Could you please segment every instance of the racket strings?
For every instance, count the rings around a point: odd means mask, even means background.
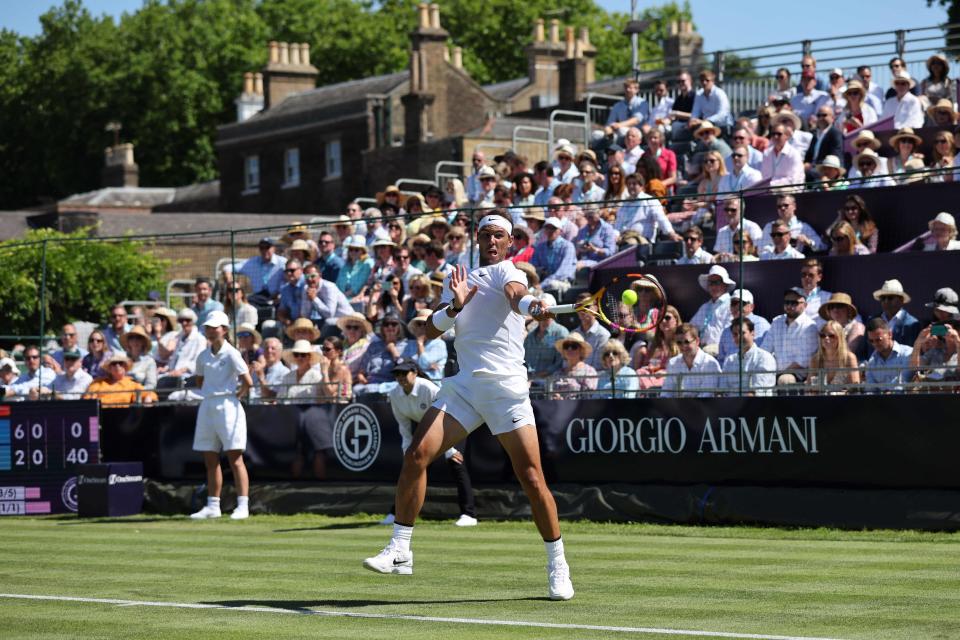
[[[608,290],[603,296],[600,302],[603,313],[610,322],[623,327],[627,327],[631,326],[635,323],[629,310],[622,302],[619,295],[614,294]]]

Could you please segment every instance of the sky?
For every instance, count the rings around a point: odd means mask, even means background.
[[[910,28],[931,26],[946,21],[946,13],[943,7],[927,7],[926,0],[868,0],[841,2],[834,0],[805,0],[801,3],[779,4],[754,0],[689,0],[698,31],[704,38],[704,50],[733,49],[780,42],[868,32],[891,31],[895,28]],[[38,18],[49,7],[61,3],[48,0],[1,0],[0,28],[7,28],[25,35],[36,35],[40,28]],[[84,5],[94,14],[108,13],[115,16],[134,11],[142,4],[141,0],[83,0]],[[597,0],[606,10],[630,13],[630,0]],[[637,0],[638,12],[646,6],[659,4],[656,0]]]

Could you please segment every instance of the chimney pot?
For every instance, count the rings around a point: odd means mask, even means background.
[[[549,32],[550,42],[553,44],[559,44],[559,19],[551,19],[550,24]]]
[[[579,40],[575,40],[575,47],[574,58],[580,59],[583,58],[583,43]]]
[[[310,47],[309,43],[301,43],[301,51],[300,56],[302,65],[306,66],[310,66]]]
[[[245,72],[243,78],[244,76],[243,93],[246,94],[254,94],[254,78],[252,72]]]
[[[544,21],[542,18],[535,21],[533,35],[533,39],[535,43],[539,43],[543,42],[545,38],[544,25]]]
[[[451,61],[451,57],[450,53],[449,48],[445,47],[443,49],[443,58],[445,62],[449,62]]]
[[[453,66],[457,69],[463,70],[462,47],[456,46],[453,50]]]
[[[411,94],[420,91],[420,62],[419,58],[420,52],[416,50],[411,51],[410,66],[410,88]]]
[[[419,19],[419,29],[427,29],[430,27],[429,6],[427,3],[421,3],[418,5]]]
[[[263,96],[264,91],[263,88],[263,73],[255,73],[253,76],[253,93],[259,96]]]
[[[434,3],[430,5],[430,24],[431,28],[436,29],[441,29],[440,18],[440,8],[439,4]]]
[[[282,65],[290,65],[289,48],[289,43],[285,42],[280,42],[280,58],[279,63]]]
[[[279,43],[276,41],[269,41],[269,63],[279,63]]]
[[[567,26],[565,30],[566,58],[569,59],[575,57],[574,32],[573,27]]]
[[[298,66],[301,64],[300,58],[300,54],[301,48],[299,43],[292,43],[290,46],[290,59],[291,65]]]
[[[590,44],[589,33],[589,27],[581,27],[579,31],[579,39],[585,47]]]

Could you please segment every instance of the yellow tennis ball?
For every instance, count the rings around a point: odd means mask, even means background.
[[[626,305],[630,307],[634,306],[638,301],[638,296],[636,292],[631,289],[627,289],[622,293],[621,298],[622,302]]]

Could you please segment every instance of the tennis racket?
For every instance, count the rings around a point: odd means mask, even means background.
[[[547,308],[548,312],[555,314],[566,314],[585,311],[594,315],[602,324],[627,333],[644,333],[654,330],[662,319],[667,302],[665,291],[657,279],[652,275],[636,273],[631,273],[620,276],[614,276],[597,290],[591,297],[576,304],[555,305]],[[628,304],[623,295],[627,291],[632,291],[639,297],[637,304]],[[650,291],[650,295],[645,294],[644,290]]]

